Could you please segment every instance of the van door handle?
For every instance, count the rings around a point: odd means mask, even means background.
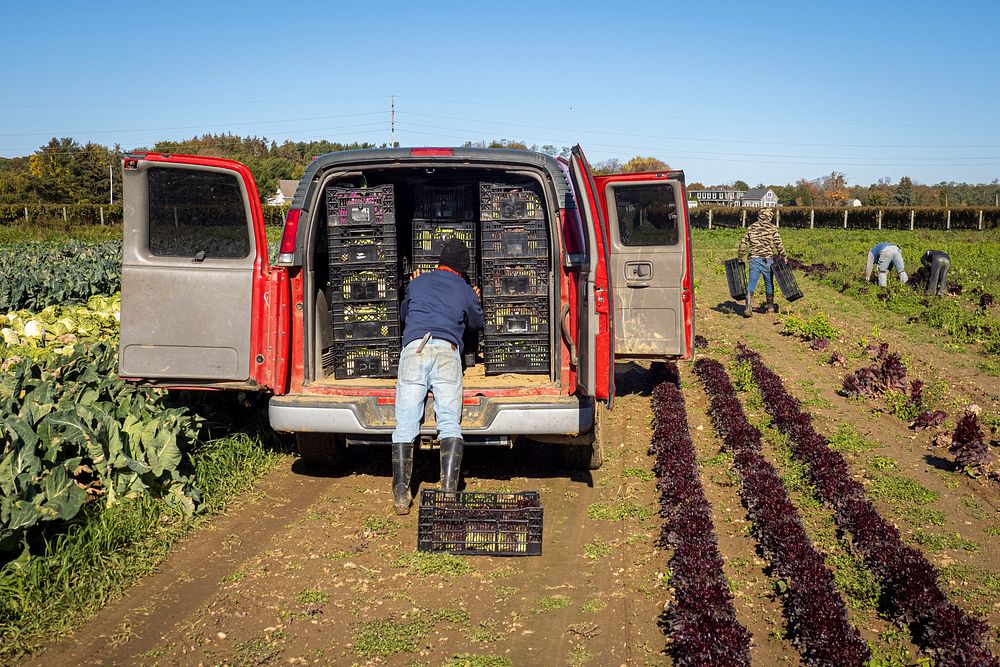
[[[653,274],[653,267],[651,262],[645,261],[636,261],[632,262],[627,262],[625,268],[626,280],[649,280]]]

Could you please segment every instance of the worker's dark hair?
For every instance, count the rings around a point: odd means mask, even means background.
[[[439,261],[439,265],[445,266],[459,273],[465,274],[468,272],[471,260],[469,251],[466,245],[462,242],[453,238],[448,240],[444,243]]]

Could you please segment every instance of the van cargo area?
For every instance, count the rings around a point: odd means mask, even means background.
[[[553,272],[553,258],[558,256],[558,239],[553,237],[550,220],[554,210],[540,173],[537,179],[528,171],[466,167],[385,167],[326,174],[311,205],[311,247],[306,264],[304,306],[315,315],[306,325],[305,389],[327,391],[350,387],[387,388],[394,386],[403,328],[398,309],[413,270],[435,270],[444,240],[454,237],[467,245],[472,260],[468,280],[481,289],[487,329],[479,336],[466,336],[464,386],[468,390],[514,388],[525,390],[556,386],[559,375],[558,272]]]

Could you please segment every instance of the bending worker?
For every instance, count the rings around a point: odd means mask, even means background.
[[[425,272],[415,271],[400,307],[400,316],[404,325],[395,396],[396,425],[392,435],[393,503],[396,514],[408,514],[412,499],[410,487],[414,446],[420,436],[420,421],[423,416],[428,389],[434,393],[434,409],[440,446],[441,489],[453,492],[457,490],[464,445],[460,424],[463,394],[462,346],[464,332],[482,330],[485,324],[478,288],[470,286],[465,278],[470,266],[470,254],[466,246],[458,239],[448,239],[443,246],[437,270]]]
[[[950,256],[943,251],[929,250],[921,257],[921,263],[927,272],[929,277],[926,293],[929,295],[943,296],[947,291],[947,275],[950,264]]]
[[[898,271],[900,282],[904,284],[909,280],[905,271],[903,257],[900,249],[897,245],[887,242],[881,242],[873,247],[868,253],[865,275],[865,282],[869,283],[874,266],[878,265],[878,283],[880,287],[886,287],[889,266]]]
[[[764,313],[769,309],[778,312],[774,300],[774,285],[772,267],[774,256],[785,256],[785,252],[779,232],[774,223],[774,211],[770,208],[762,208],[758,214],[757,220],[748,227],[738,247],[738,258],[741,262],[745,253],[749,254],[749,279],[743,316],[748,318],[752,316],[752,296],[760,276],[764,277],[767,304]]]

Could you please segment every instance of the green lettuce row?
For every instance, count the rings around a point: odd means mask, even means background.
[[[101,342],[88,346],[76,345],[71,353],[50,364],[25,357],[0,361],[0,552],[26,548],[28,531],[47,523],[68,520],[77,514],[86,502],[103,498],[110,504],[123,497],[146,494],[161,498],[169,505],[191,514],[201,500],[183,463],[183,451],[197,440],[201,420],[183,408],[167,407],[164,391],[133,386],[117,379],[117,344]]]

